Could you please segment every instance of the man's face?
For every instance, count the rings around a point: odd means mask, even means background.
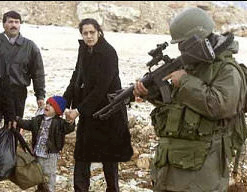
[[[5,23],[4,22],[3,27],[7,36],[10,37],[15,37],[19,34],[20,28],[20,21],[19,19],[15,19],[10,17],[7,17],[7,19]]]
[[[97,42],[99,38],[99,33],[92,24],[86,24],[82,26],[82,36],[85,43],[87,45],[90,47],[93,47]]]

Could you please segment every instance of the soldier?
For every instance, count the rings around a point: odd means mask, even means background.
[[[235,143],[231,136],[232,131],[237,129],[242,130],[246,129],[243,114],[243,105],[246,92],[246,82],[241,71],[237,65],[235,60],[233,54],[238,52],[237,42],[233,40],[233,35],[228,33],[221,35],[213,34],[214,22],[201,8],[188,8],[184,10],[173,19],[170,26],[170,33],[172,38],[171,43],[178,43],[178,48],[182,55],[184,50],[182,48],[183,42],[195,35],[202,39],[208,39],[215,51],[216,58],[210,63],[205,62],[189,63],[185,63],[183,69],[176,71],[164,78],[171,80],[171,103],[164,103],[157,98],[153,98],[155,87],[147,89],[141,82],[136,82],[133,94],[137,97],[141,97],[147,99],[156,106],[151,115],[152,122],[156,133],[159,138],[159,143],[157,147],[155,157],[152,164],[151,173],[153,183],[154,191],[158,192],[173,191],[187,192],[218,191],[220,192],[227,191],[229,179],[229,171],[228,166],[232,156],[232,150]]]

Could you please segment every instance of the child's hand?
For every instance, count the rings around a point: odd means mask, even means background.
[[[66,119],[69,123],[73,123],[75,120],[79,115],[78,111],[76,110],[66,110],[65,113]]]
[[[66,120],[69,121],[69,117],[70,111],[69,109],[65,109],[64,113],[65,115]]]
[[[74,122],[70,117],[71,110],[66,109],[64,113],[65,115],[66,120],[67,122],[72,124]]]
[[[76,121],[71,120],[67,120],[66,118],[66,122],[70,123],[68,124],[72,124]]]

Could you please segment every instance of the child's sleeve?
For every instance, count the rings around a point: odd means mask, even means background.
[[[32,123],[33,119],[29,120],[25,120],[19,117],[17,119],[17,126],[20,128],[27,130],[32,131],[33,128]]]
[[[72,124],[67,122],[67,121],[63,119],[63,124],[64,134],[68,134],[74,131],[75,129],[75,123]]]

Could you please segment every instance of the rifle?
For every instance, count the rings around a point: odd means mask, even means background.
[[[180,48],[182,55],[172,60],[168,55],[163,55],[163,51],[169,44],[166,42],[157,45],[157,48],[152,50],[147,53],[154,58],[145,65],[149,67],[149,72],[145,74],[143,78],[140,80],[147,89],[154,83],[160,87],[162,98],[164,102],[170,102],[170,95],[168,85],[169,83],[165,80],[163,80],[164,77],[177,70],[183,68],[185,62],[191,62],[189,63],[198,62],[212,62],[215,57],[214,51],[208,39],[201,39],[195,35],[193,37],[181,43]],[[93,114],[93,118],[98,118],[102,120],[109,118],[112,114],[121,109],[121,106],[128,104],[132,101],[134,101],[134,94],[133,96],[134,84],[128,88],[122,90],[118,90],[112,94],[108,94],[109,104]],[[165,63],[153,71],[150,70],[154,65],[158,65],[161,60]]]

